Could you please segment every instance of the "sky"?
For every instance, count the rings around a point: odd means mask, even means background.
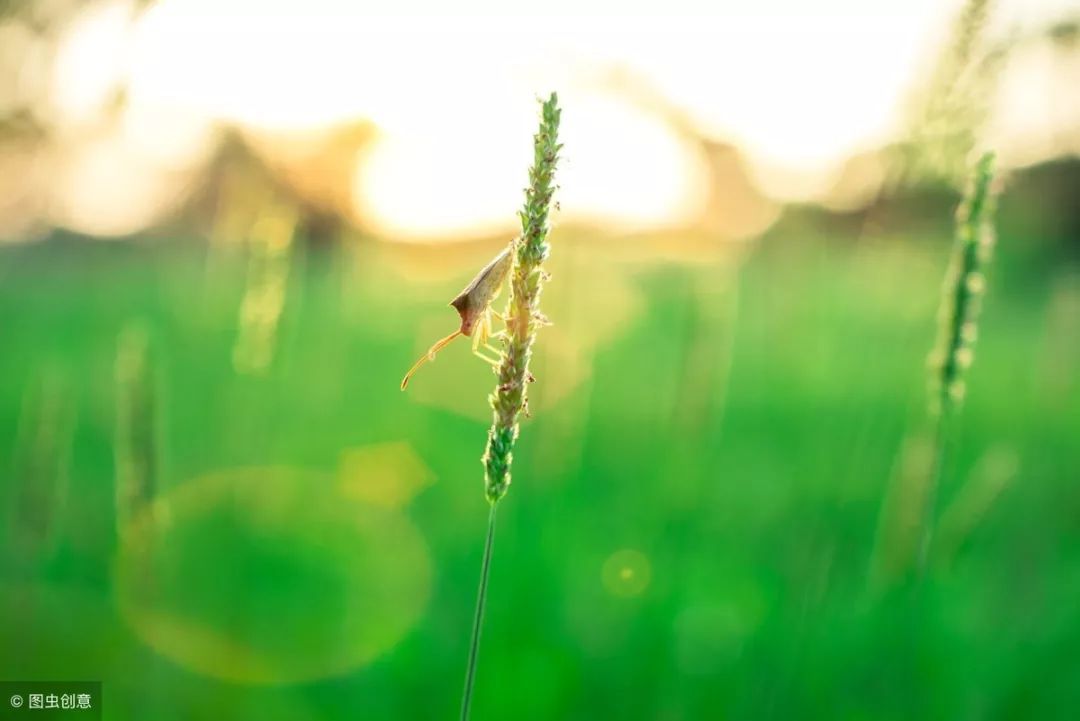
[[[426,238],[501,227],[518,204],[536,121],[536,98],[558,89],[564,109],[565,162],[561,175],[563,209],[584,219],[637,228],[673,225],[693,216],[702,203],[702,157],[654,111],[612,90],[609,80],[616,71],[676,109],[702,135],[735,145],[747,158],[748,172],[765,193],[782,200],[812,200],[826,192],[851,154],[879,147],[901,127],[903,102],[927,71],[961,4],[939,0],[695,2],[641,3],[552,0],[537,14],[534,5],[475,0],[455,3],[453,16],[432,0],[401,2],[162,0],[140,15],[119,1],[92,6],[70,25],[52,71],[53,103],[72,132],[93,123],[121,83],[127,103],[121,131],[76,154],[64,183],[66,220],[77,227],[96,212],[99,232],[139,224],[138,218],[105,218],[104,187],[130,187],[148,214],[171,193],[166,182],[156,186],[149,170],[182,168],[205,159],[221,122],[273,136],[307,136],[363,117],[377,127],[376,141],[357,156],[352,186],[355,210],[388,236]],[[1031,28],[1052,19],[1080,14],[1080,3],[1060,0],[1006,0],[995,5],[993,28],[999,34]],[[1023,68],[1012,92],[1023,99],[997,131],[1008,137],[1039,125],[1040,101],[1055,89],[1023,81],[1041,69]]]

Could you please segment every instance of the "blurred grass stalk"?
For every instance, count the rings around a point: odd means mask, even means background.
[[[964,181],[968,163],[981,129],[986,123],[1001,74],[1013,45],[1012,39],[993,43],[988,36],[989,21],[996,4],[995,0],[967,0],[960,10],[948,39],[937,60],[927,85],[918,89],[912,98],[906,138],[899,145],[899,181],[941,181],[958,186]]]
[[[972,173],[965,197],[957,211],[955,240],[949,268],[946,274],[940,311],[940,326],[938,342],[930,357],[933,384],[932,409],[935,425],[932,467],[919,524],[919,541],[917,568],[921,574],[925,569],[930,547],[937,495],[944,467],[951,423],[959,411],[966,392],[965,375],[973,361],[983,294],[985,290],[984,270],[989,261],[994,239],[993,216],[995,203],[994,172],[994,154],[987,152],[979,158]]]
[[[549,253],[548,222],[554,188],[553,179],[561,146],[557,141],[561,113],[556,94],[552,93],[542,105],[540,128],[534,136],[534,161],[530,170],[524,208],[518,213],[522,226],[521,238],[516,246],[510,280],[511,289],[505,314],[506,329],[496,388],[489,398],[493,411],[493,421],[482,460],[485,470],[485,494],[490,506],[487,530],[461,710],[462,721],[469,717],[494,537],[497,504],[507,491],[511,480],[512,451],[519,433],[519,419],[523,413],[527,415],[527,384],[533,381],[529,366],[537,329],[547,321],[540,312],[539,301],[546,274],[542,266]]]
[[[266,371],[274,359],[279,322],[285,305],[294,237],[298,219],[297,210],[280,202],[270,201],[251,230],[248,278],[239,314],[238,334],[233,353],[234,367],[239,374],[257,375]]]
[[[49,365],[25,393],[17,433],[8,521],[10,552],[19,565],[31,564],[47,559],[55,550],[59,542],[69,489],[70,462],[76,423],[76,400],[67,375],[58,368]]]
[[[1007,446],[998,446],[984,452],[955,498],[943,512],[936,526],[933,560],[936,567],[945,569],[949,568],[963,544],[968,540],[978,525],[1005,492],[1020,471],[1019,458],[1015,451]]]
[[[115,369],[116,393],[115,461],[116,467],[116,520],[118,537],[122,537],[133,516],[150,505],[158,491],[160,470],[157,438],[158,422],[156,412],[157,400],[148,351],[148,335],[144,328],[132,325],[122,331],[119,338]]]

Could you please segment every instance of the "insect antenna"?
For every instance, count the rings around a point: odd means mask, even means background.
[[[421,356],[405,375],[400,386],[403,392],[406,388],[408,383],[412,375],[425,363],[435,358],[435,354],[447,345],[463,332],[459,329],[437,341],[426,353]]]

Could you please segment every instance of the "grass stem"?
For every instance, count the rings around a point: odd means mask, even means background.
[[[932,457],[921,522],[921,528],[916,557],[916,572],[920,577],[924,574],[928,564],[930,547],[934,529],[938,493],[945,469],[948,441],[948,413],[939,413],[936,418],[932,451]]]
[[[476,669],[479,645],[483,621],[492,552],[494,539],[497,503],[491,503],[489,513],[486,540],[484,550],[477,596],[477,601],[471,636],[470,648],[461,708],[461,721],[467,721],[469,717]]]
[[[494,414],[483,457],[485,496],[491,505],[461,711],[461,721],[468,719],[475,677],[477,655],[482,627],[495,527],[495,508],[510,486],[513,449],[518,436],[520,416],[528,414],[527,385],[535,380],[528,369],[538,328],[547,323],[540,310],[539,301],[546,274],[542,266],[548,255],[549,218],[555,190],[554,175],[559,155],[558,131],[561,114],[556,93],[552,93],[542,104],[539,131],[533,136],[534,160],[529,172],[529,185],[526,189],[524,207],[519,213],[522,229],[520,238],[515,247],[510,279],[510,296],[505,314],[506,324],[502,353],[497,370],[497,385],[488,398]]]

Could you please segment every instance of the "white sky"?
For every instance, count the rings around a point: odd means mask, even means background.
[[[357,167],[357,208],[390,234],[425,236],[504,224],[517,206],[535,125],[536,97],[554,89],[562,96],[567,163],[561,175],[564,211],[607,222],[664,225],[686,216],[700,200],[700,160],[654,116],[596,85],[598,71],[627,68],[685,111],[702,131],[740,146],[765,190],[782,197],[811,197],[831,181],[845,157],[883,142],[896,129],[900,104],[944,37],[960,3],[940,0],[777,0],[690,2],[645,3],[544,0],[545,16],[529,16],[534,4],[473,0],[455,3],[453,17],[435,0],[392,2],[162,0],[128,29],[130,13],[123,4],[96,9],[74,26],[55,73],[57,103],[71,123],[94,114],[120,78],[129,81],[132,113],[145,119],[128,128],[147,153],[191,155],[211,119],[259,128],[311,130],[365,116],[379,125],[380,141]],[[1006,0],[995,7],[995,27],[1005,31],[1080,12],[1080,1]]]

